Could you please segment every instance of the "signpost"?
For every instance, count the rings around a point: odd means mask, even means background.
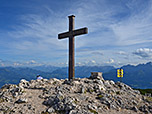
[[[75,74],[75,56],[74,58],[75,54],[75,47],[74,49],[75,45],[74,36],[82,35],[83,34],[87,34],[88,32],[88,28],[84,27],[86,28],[82,28],[80,29],[74,30],[74,20],[75,16],[74,15],[70,15],[72,16],[69,16],[69,31],[67,32],[62,33],[58,34],[58,39],[63,39],[69,37],[69,81],[70,81],[74,80]]]
[[[123,69],[119,68],[121,69],[117,69],[117,77],[120,77],[120,82],[122,82],[123,73]]]

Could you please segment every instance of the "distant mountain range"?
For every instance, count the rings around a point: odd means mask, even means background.
[[[8,83],[15,84],[19,83],[20,80],[23,79],[29,80],[36,79],[36,75],[39,74],[48,79],[50,78],[54,78],[63,79],[68,78],[68,69],[67,67],[63,67],[45,66],[36,66],[38,67],[27,68],[29,67],[23,68],[4,67],[1,67],[0,70],[0,87],[5,84]],[[136,66],[130,65],[126,65],[122,67],[124,70],[124,76],[122,79],[123,82],[135,88],[152,88],[152,63],[150,62],[145,64],[140,64]],[[79,77],[81,78],[90,76],[91,72],[103,72],[103,77],[106,79],[110,80],[119,81],[120,79],[116,77],[117,71],[116,73],[117,69],[115,67],[111,66],[78,66],[74,69],[76,69],[75,73],[75,77]]]
[[[135,88],[152,88],[152,62],[149,62],[145,64],[138,64],[137,66],[131,65],[126,65],[122,67],[121,67],[124,71],[124,77],[122,78],[123,82]],[[107,78],[105,79],[110,79],[115,81],[119,81],[120,79],[116,77],[117,72],[116,69],[112,69],[112,70],[103,74],[103,77]]]
[[[59,68],[61,67],[45,66],[38,66],[36,67],[29,68],[27,67],[21,67],[17,68],[11,67],[1,67],[0,70],[0,87],[4,85],[5,84],[9,84],[9,83],[13,84],[17,84],[22,79],[30,80],[34,79],[35,81],[37,74],[39,74],[43,76],[43,77],[48,79],[50,78],[54,78],[63,79],[68,78],[68,69],[67,67]],[[76,77],[81,77],[81,78],[85,77],[89,77],[90,76],[90,72],[94,71],[98,71],[107,72],[115,68],[111,66],[82,66],[80,67],[76,67]]]
[[[31,68],[33,69],[44,72],[50,72],[50,73],[54,71],[55,70],[59,69],[59,67],[57,67],[49,65],[44,65],[40,66],[36,66]]]
[[[107,72],[115,68],[112,66],[77,66],[79,67],[75,67],[75,77],[84,78],[85,77],[89,77],[92,71],[93,72]],[[64,78],[67,78],[68,72],[68,68],[64,67],[65,68],[61,68],[54,70],[51,74],[55,77],[60,79]]]
[[[50,73],[41,71],[40,70],[36,70],[31,68],[21,68],[5,67],[1,67],[0,70],[0,87],[5,84],[12,83],[10,84],[15,84],[19,83],[20,80],[23,79],[29,80],[36,79],[37,74],[40,74],[44,76],[44,78],[49,78],[51,77]]]

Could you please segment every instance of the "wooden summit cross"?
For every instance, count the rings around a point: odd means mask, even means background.
[[[58,34],[58,39],[61,39],[69,37],[69,75],[68,79],[69,77],[69,81],[73,81],[73,80],[75,76],[75,61],[74,54],[75,56],[74,47],[75,47],[74,36],[82,35],[83,34],[87,34],[88,32],[88,28],[84,27],[86,28],[82,28],[80,29],[74,30],[74,20],[75,16],[73,15],[67,17],[69,17],[69,31],[67,32],[62,33]]]

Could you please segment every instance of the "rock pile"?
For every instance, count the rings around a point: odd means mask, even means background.
[[[149,114],[152,113],[152,98],[145,96],[141,95],[139,91],[133,89],[127,85],[123,83],[117,82],[110,80],[104,80],[101,75],[93,75],[89,78],[85,78],[81,79],[79,78],[72,82],[69,82],[66,78],[66,80],[51,79],[49,80],[45,79],[39,80],[30,80],[32,81],[21,80],[19,84],[17,85],[8,84],[3,86],[0,90],[0,114],[57,114],[117,114],[128,114],[141,113],[139,114],[145,113]]]

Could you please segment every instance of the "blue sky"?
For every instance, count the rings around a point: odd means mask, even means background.
[[[88,35],[84,35],[76,37],[76,65],[113,65],[117,67],[127,64],[136,64],[150,62],[152,59],[152,0],[0,0],[0,66],[9,66],[40,65],[44,64],[60,66],[66,66],[68,61],[68,39],[58,40],[58,34],[64,32],[68,31],[68,16],[72,14],[76,16],[75,19],[75,29],[84,27],[88,27],[89,31]]]

